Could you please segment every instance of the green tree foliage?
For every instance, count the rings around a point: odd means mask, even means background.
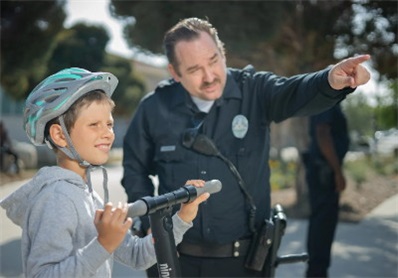
[[[93,71],[108,71],[114,73],[119,78],[119,85],[113,96],[116,103],[115,114],[131,115],[139,100],[145,92],[143,82],[133,74],[131,63],[128,59],[109,55],[105,50],[107,44],[110,38],[104,27],[100,25],[87,25],[80,22],[69,29],[63,29],[63,23],[66,17],[64,10],[65,1],[52,1],[1,1],[1,85],[13,99],[24,99],[34,87],[46,76],[67,67],[81,67]]]
[[[180,19],[193,16],[209,19],[218,30],[220,38],[226,43],[230,66],[240,66],[251,63],[260,69],[271,69],[281,74],[288,74],[317,69],[335,61],[334,52],[336,45],[340,51],[337,58],[341,59],[357,53],[371,53],[374,59],[375,68],[387,77],[396,77],[397,61],[397,53],[393,51],[393,45],[397,46],[397,35],[393,36],[397,29],[397,7],[395,1],[265,1],[133,1],[111,0],[112,13],[116,17],[124,19],[133,18],[126,25],[124,32],[126,39],[131,47],[136,47],[156,53],[162,53],[162,41],[164,33]],[[365,27],[361,28],[359,22],[363,23]]]
[[[125,26],[125,36],[131,46],[137,46],[155,53],[161,53],[164,32],[182,18],[194,16],[202,18],[208,18],[219,31],[219,35],[226,45],[229,65],[238,67],[250,63],[259,69],[271,69],[282,74],[288,74],[299,72],[305,68],[309,70],[321,67],[333,60],[334,36],[333,24],[329,23],[336,21],[342,10],[347,8],[351,5],[345,1],[323,1],[316,5],[306,1],[184,1],[124,1],[112,0],[115,15],[123,17],[133,16],[135,20]]]
[[[391,95],[381,96],[377,98],[378,105],[374,108],[375,122],[375,130],[386,130],[394,127],[398,129],[398,77],[394,80],[388,82],[391,93]]]
[[[344,111],[347,117],[348,121],[349,130],[353,131],[357,134],[362,135],[372,136],[374,134],[375,124],[374,107],[371,106],[367,100],[365,94],[352,94],[347,97],[343,104]]]
[[[254,1],[137,1],[118,1],[112,0],[113,8],[113,13],[118,16],[127,18],[133,16],[134,20],[127,24],[125,30],[125,36],[130,46],[140,48],[157,54],[163,52],[162,47],[162,41],[165,31],[181,19],[187,17],[193,17],[208,18],[218,30],[220,38],[226,43],[230,66],[239,66],[247,63],[247,61],[255,61],[253,52],[256,46],[262,42],[268,40],[277,33],[279,21],[281,21],[283,9],[285,2]]]
[[[1,49],[0,53],[1,67],[1,84],[5,90],[15,98],[18,99],[24,98],[26,92],[30,90],[34,84],[41,80],[46,71],[46,65],[53,46],[54,38],[63,27],[63,23],[66,16],[64,10],[65,1],[61,0],[54,0],[50,1],[1,1]]]
[[[98,71],[104,63],[104,58],[106,54],[105,48],[110,38],[103,26],[89,26],[83,23],[79,23],[75,25],[59,34],[57,44],[48,63],[48,72],[51,73],[55,72],[67,67],[72,67],[72,66],[85,68],[91,71]]]
[[[112,72],[119,80],[118,87],[114,93],[113,98],[116,104],[115,110],[115,114],[122,115],[130,115],[136,106],[139,100],[144,95],[144,85],[133,73],[133,69],[129,60],[106,53],[105,48],[109,40],[109,36],[103,26],[90,26],[79,23],[66,30],[58,34],[57,45],[54,50],[51,58],[48,64],[49,74],[64,68],[71,67],[81,67],[93,71],[103,71]]]
[[[340,56],[344,57],[353,55],[357,53],[370,53],[372,56],[372,60],[374,67],[380,74],[382,79],[398,79],[398,52],[397,48],[398,44],[398,9],[396,1],[357,1],[359,4],[353,4],[351,9],[344,10],[340,16],[336,25],[340,35],[336,39],[336,49],[341,51]]]

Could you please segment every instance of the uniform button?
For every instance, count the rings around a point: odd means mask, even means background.
[[[206,231],[208,233],[210,233],[211,229],[209,228],[207,228]]]
[[[206,175],[208,173],[204,170],[202,170],[201,173],[202,175]]]
[[[235,243],[234,241],[234,245],[237,249],[240,245],[240,244],[237,240]]]
[[[239,256],[239,252],[237,251],[234,252],[234,257],[238,257]]]

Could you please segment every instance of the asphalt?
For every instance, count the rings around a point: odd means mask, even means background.
[[[398,194],[391,197],[372,211],[365,219],[358,223],[348,223],[340,222],[337,229],[332,251],[332,265],[329,272],[330,277],[342,277],[346,278],[359,277],[398,277]],[[22,264],[20,255],[21,235],[22,231],[7,218],[4,210],[0,208],[0,277],[23,277],[22,270]],[[288,219],[288,224],[279,251],[279,255],[295,254],[305,252],[305,239],[308,222],[304,220]],[[121,167],[108,167],[110,198],[111,202],[126,201],[126,196],[120,182],[122,171]],[[274,276],[282,278],[304,277],[305,263],[300,262],[291,264],[281,264],[277,268]],[[112,277],[118,278],[131,277],[146,277],[145,272],[132,270],[116,262]],[[21,185],[23,181],[0,185],[0,198],[2,199]],[[102,195],[101,180],[101,173],[97,172],[93,174],[93,184],[99,184],[94,188]]]

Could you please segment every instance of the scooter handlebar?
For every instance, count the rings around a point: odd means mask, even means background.
[[[203,187],[196,187],[192,185],[186,185],[172,192],[167,193],[159,196],[149,197],[145,197],[132,203],[128,204],[128,217],[132,218],[145,215],[150,214],[160,209],[182,203],[192,202],[196,197],[201,195],[207,192],[211,194],[219,192],[222,188],[222,183],[218,180],[214,179],[206,182]]]

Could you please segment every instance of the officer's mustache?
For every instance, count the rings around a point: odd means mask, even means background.
[[[203,89],[205,89],[214,85],[215,84],[220,83],[220,79],[216,78],[217,79],[213,79],[215,80],[211,82],[203,82],[203,83],[200,88]]]

